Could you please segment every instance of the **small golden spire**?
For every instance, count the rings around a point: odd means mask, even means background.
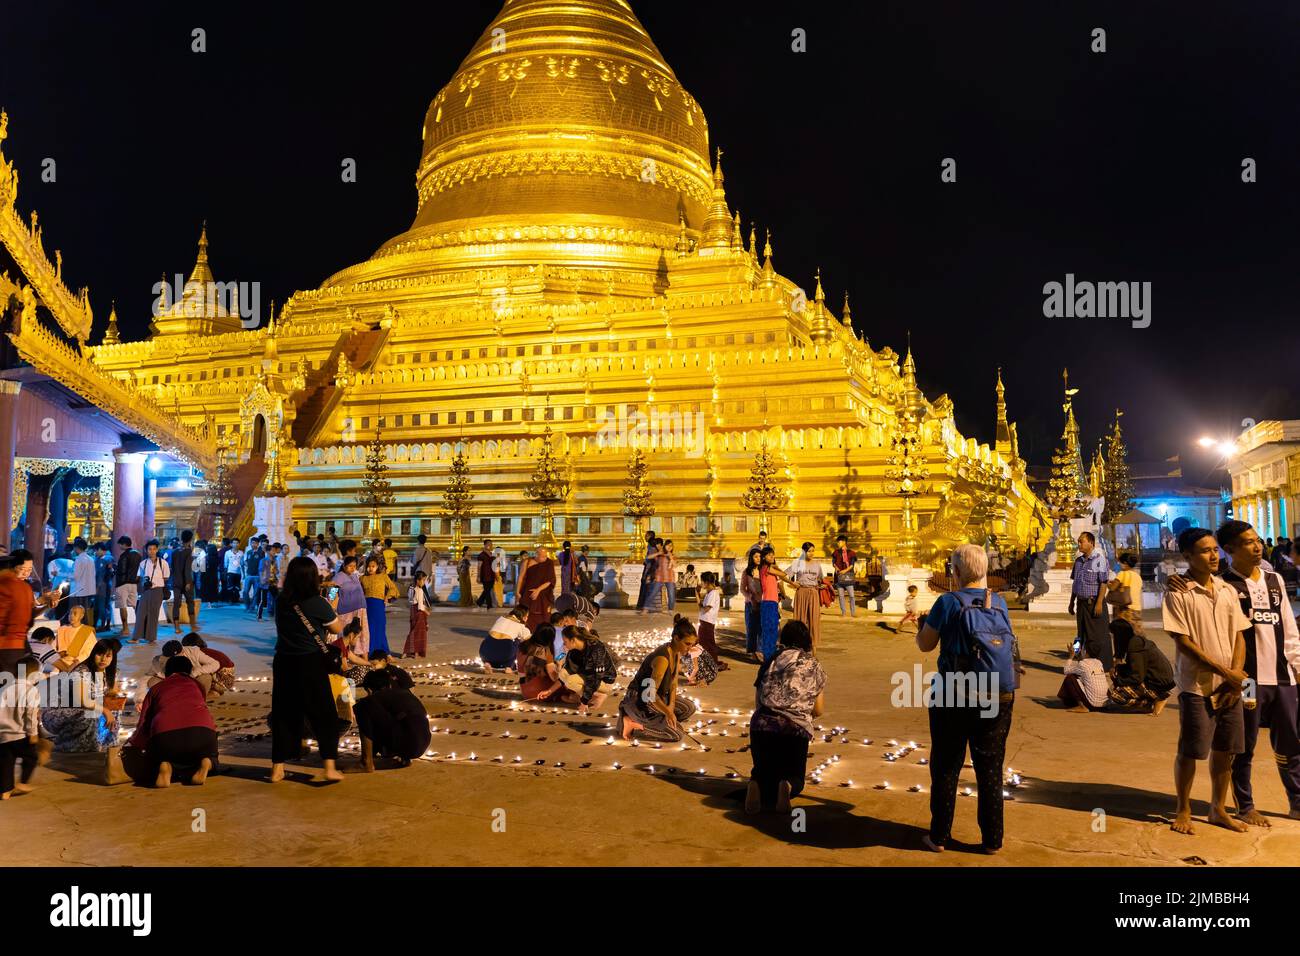
[[[844,301],[842,317],[842,324],[847,328],[852,328],[852,319],[849,301],[849,293],[845,289],[844,297]]]
[[[732,249],[739,251],[743,251],[744,247],[741,226],[741,217],[738,209],[734,216],[733,224]]]
[[[825,294],[822,286],[820,274],[820,268],[818,267],[816,271],[816,275],[814,301],[818,303],[824,303],[825,299]]]
[[[103,339],[102,344],[107,345],[119,344],[120,339],[115,308],[115,300],[111,302],[110,313],[106,330]]]
[[[771,236],[770,229],[766,229],[765,232],[766,233],[764,250],[765,265],[770,266],[773,252],[772,253]]]
[[[720,146],[716,150],[716,159],[713,174],[713,179],[715,188],[723,188],[724,176],[722,169],[721,162],[723,152]]]

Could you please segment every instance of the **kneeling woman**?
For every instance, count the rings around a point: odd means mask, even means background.
[[[361,765],[366,772],[374,772],[374,756],[396,757],[400,766],[408,766],[412,760],[424,754],[431,740],[428,716],[423,704],[410,690],[398,686],[389,667],[370,671],[361,685],[368,695],[354,704],[353,710],[361,737]]]
[[[577,704],[579,714],[585,714],[602,706],[617,680],[617,666],[607,647],[592,631],[571,624],[563,629],[562,636],[565,653],[558,677],[563,687],[557,691],[544,691],[538,695],[538,700],[546,700],[552,696],[566,704]]]
[[[620,705],[618,732],[626,740],[634,734],[643,739],[675,742],[685,735],[680,723],[695,713],[696,708],[691,700],[678,697],[677,688],[680,660],[697,642],[696,628],[685,618],[677,615],[672,631],[671,640],[648,655],[629,684]]]
[[[745,812],[754,813],[765,807],[788,813],[791,799],[804,789],[808,750],[813,731],[812,720],[823,713],[825,676],[817,659],[812,653],[812,640],[807,624],[793,619],[782,628],[775,656],[761,666],[756,682],[756,708],[750,722],[750,749],[754,767],[745,798]]]
[[[173,772],[195,785],[202,785],[218,764],[218,736],[200,684],[192,675],[193,663],[188,657],[178,654],[167,659],[164,680],[150,688],[141,705],[137,727],[123,751],[123,765],[138,784],[165,788],[172,783]]]
[[[549,693],[563,688],[555,658],[554,647],[555,630],[551,624],[540,626],[534,635],[519,645],[517,660],[521,696],[524,701],[536,700],[543,692]]]
[[[485,673],[493,673],[495,669],[503,670],[507,673],[513,673],[517,662],[517,653],[520,642],[529,638],[530,633],[524,622],[529,613],[527,607],[518,604],[509,613],[501,616],[493,623],[486,638],[480,643],[479,654]]]
[[[1109,695],[1111,703],[1126,709],[1158,715],[1162,712],[1176,684],[1169,660],[1157,646],[1142,634],[1137,632],[1128,619],[1118,618],[1111,622],[1110,628],[1114,643],[1114,685]]]

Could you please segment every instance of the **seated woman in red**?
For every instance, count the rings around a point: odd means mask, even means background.
[[[150,688],[141,705],[137,727],[122,752],[123,766],[138,784],[165,788],[171,784],[173,773],[188,777],[188,783],[202,785],[209,773],[217,769],[218,759],[217,732],[200,685],[191,675],[192,663],[186,656],[176,655],[167,660],[164,680]]]

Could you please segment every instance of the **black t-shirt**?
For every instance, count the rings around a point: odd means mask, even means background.
[[[334,638],[324,627],[338,616],[324,597],[317,595],[297,604],[282,600],[277,602],[275,620],[277,632],[276,653],[292,655],[322,652],[317,637],[328,645]],[[304,623],[303,616],[310,625]],[[302,611],[301,617],[297,609]]]

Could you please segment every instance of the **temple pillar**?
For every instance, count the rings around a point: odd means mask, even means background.
[[[156,531],[156,505],[157,479],[146,475],[143,482],[142,507],[142,537],[145,542],[155,537]],[[143,543],[136,547],[143,552]]]
[[[0,481],[0,515],[3,519],[6,532],[2,543],[7,549],[10,545],[10,533],[16,525],[13,519],[15,459],[17,436],[17,414],[21,382],[0,380],[0,474],[8,476],[7,480]]]
[[[123,535],[130,537],[135,548],[142,551],[146,539],[144,517],[145,478],[144,471],[146,456],[142,453],[130,453],[115,451],[114,494],[114,506],[111,524],[110,542],[115,556],[122,550],[116,544],[117,538]]]
[[[44,530],[48,515],[49,481],[34,477],[29,480],[26,512],[27,516],[26,523],[25,547],[33,556],[37,575],[44,581],[46,570]]]

